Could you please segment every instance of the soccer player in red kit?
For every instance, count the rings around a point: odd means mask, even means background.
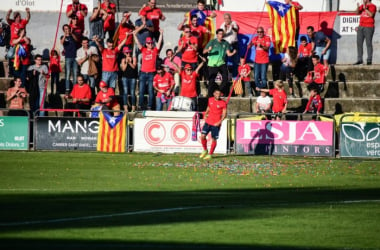
[[[222,122],[226,117],[227,113],[227,103],[221,99],[221,92],[218,88],[213,91],[213,97],[209,97],[207,108],[205,112],[205,123],[202,129],[201,134],[201,140],[203,151],[199,157],[206,160],[212,159],[212,156],[217,145],[217,140],[219,137],[219,133]],[[207,141],[206,137],[209,132],[211,132],[212,140],[210,151],[207,150]]]

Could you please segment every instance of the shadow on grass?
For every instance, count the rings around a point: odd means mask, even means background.
[[[87,240],[82,241],[72,240],[47,240],[43,239],[27,240],[1,236],[1,234],[21,231],[25,232],[37,230],[60,229],[101,228],[123,226],[154,225],[168,225],[176,223],[186,223],[231,220],[251,219],[254,215],[258,219],[276,216],[276,213],[265,213],[262,208],[274,209],[281,208],[304,208],[325,207],[329,204],[335,204],[368,200],[380,200],[380,189],[340,189],[318,188],[283,188],[279,189],[238,189],[186,191],[148,192],[102,192],[47,194],[9,194],[0,196],[0,248],[7,249],[27,248],[40,249],[108,249],[126,248],[131,249],[270,249],[303,249],[279,246],[243,245],[201,245],[184,243],[180,244],[169,242],[153,242],[109,241]],[[244,209],[257,209],[256,213],[244,213]],[[324,249],[322,248],[307,248],[311,249]],[[11,223],[21,223],[12,225]],[[9,248],[4,246],[14,246]]]

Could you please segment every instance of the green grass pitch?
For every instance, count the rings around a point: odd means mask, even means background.
[[[209,161],[200,160],[197,155],[176,154],[172,155],[154,154],[124,154],[49,152],[0,152],[0,249],[380,249],[380,162],[376,160],[285,157],[227,156],[220,155]]]

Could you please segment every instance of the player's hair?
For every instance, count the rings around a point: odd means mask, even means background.
[[[309,30],[314,31],[314,27],[312,26],[308,26],[307,29],[307,30],[311,29]]]
[[[217,35],[219,32],[223,32],[224,34],[224,30],[222,29],[217,29],[216,32]]]
[[[301,36],[300,41],[302,42],[303,41],[307,41],[307,40],[306,36]]]
[[[281,80],[276,80],[275,82],[275,86],[279,86],[277,87],[282,88],[284,87],[283,81]]]
[[[312,58],[314,58],[318,60],[320,60],[320,57],[317,55],[313,55]]]

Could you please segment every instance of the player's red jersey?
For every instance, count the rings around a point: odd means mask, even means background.
[[[217,100],[213,97],[210,97],[208,101],[208,105],[209,111],[208,116],[206,120],[206,123],[213,126],[217,123],[221,121],[222,116],[224,109],[225,111],[227,107],[227,103],[223,100]]]

